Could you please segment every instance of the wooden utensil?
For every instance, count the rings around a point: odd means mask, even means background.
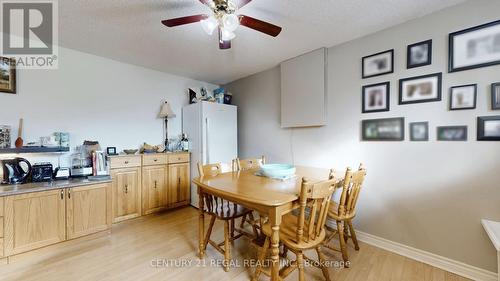
[[[23,126],[23,119],[22,117],[19,121],[18,137],[15,142],[15,147],[18,148],[22,148],[23,146],[22,132]]]

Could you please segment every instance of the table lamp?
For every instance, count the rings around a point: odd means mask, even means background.
[[[168,119],[176,117],[176,115],[173,111],[167,101],[162,105],[161,110],[159,116],[159,117],[164,118],[165,122],[165,148],[167,152],[168,150]]]

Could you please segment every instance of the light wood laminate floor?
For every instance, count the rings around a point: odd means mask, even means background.
[[[178,210],[139,218],[112,226],[112,235],[106,235],[90,240],[65,243],[37,250],[35,255],[28,255],[11,264],[0,266],[0,280],[51,280],[174,280],[178,281],[187,280],[248,280],[254,269],[244,265],[244,259],[253,259],[256,255],[256,248],[250,245],[248,238],[241,238],[234,243],[233,254],[236,266],[227,273],[216,264],[222,260],[221,255],[209,246],[205,264],[201,264],[196,256],[198,243],[198,214],[196,209],[188,207]],[[330,268],[331,280],[345,281],[350,280],[426,280],[430,281],[467,280],[456,275],[378,248],[362,243],[360,252],[355,252],[351,245],[349,250],[351,258],[351,268]],[[306,269],[306,280],[323,280],[321,270],[311,267]],[[222,224],[216,224],[214,232],[217,241],[222,241]],[[340,254],[324,249],[329,260],[341,260]],[[285,280],[298,280],[296,271]],[[176,260],[178,264],[167,264]],[[260,280],[268,280],[264,275]],[[309,256],[316,258],[313,254]]]

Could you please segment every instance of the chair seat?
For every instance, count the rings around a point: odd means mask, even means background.
[[[356,213],[354,212],[350,214],[341,216],[338,213],[338,207],[339,209],[338,203],[332,200],[330,203],[328,213],[328,217],[330,218],[338,221],[349,220],[355,217]]]
[[[210,206],[206,206],[205,208],[205,212],[212,215],[215,215],[217,219],[222,220],[229,220],[239,218],[252,212],[252,210],[248,209],[236,204],[231,203],[226,201],[224,204],[213,204]]]
[[[317,238],[313,240],[307,241],[305,239],[299,243],[296,242],[296,234],[298,227],[298,217],[292,214],[288,214],[282,217],[282,222],[280,228],[280,242],[284,243],[287,247],[291,249],[304,250],[316,248],[320,244],[321,244],[325,237],[325,229],[322,230]],[[268,222],[262,226],[262,231],[266,236],[270,237],[272,232],[270,223]],[[308,222],[305,222],[304,227],[304,237],[307,237],[308,226]]]

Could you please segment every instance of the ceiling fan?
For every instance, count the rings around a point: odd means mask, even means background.
[[[227,49],[231,48],[231,41],[236,36],[234,32],[238,27],[240,25],[256,30],[274,37],[280,34],[282,28],[278,26],[269,23],[244,15],[236,15],[237,10],[241,8],[253,0],[197,0],[209,7],[213,13],[212,15],[202,14],[165,20],[161,22],[168,27],[172,27],[199,22],[201,22],[203,28],[210,36],[217,29],[219,37],[219,49]]]

